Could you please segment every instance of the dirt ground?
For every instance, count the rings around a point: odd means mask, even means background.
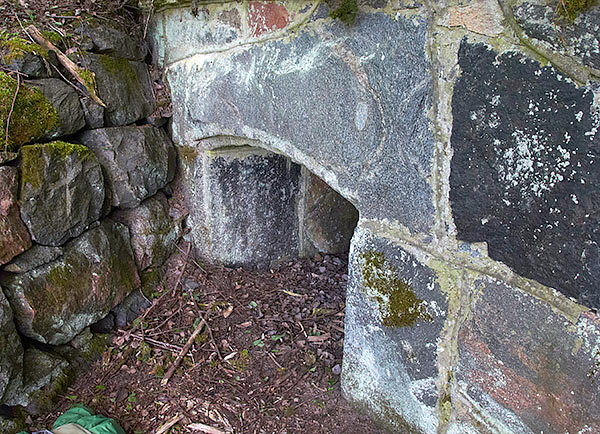
[[[170,432],[313,434],[323,433],[368,434],[383,433],[371,421],[355,412],[341,395],[340,376],[344,331],[344,306],[347,266],[346,258],[331,256],[292,260],[268,271],[249,271],[205,264],[185,256],[185,248],[170,260],[168,273],[151,308],[125,330],[119,330],[101,358],[67,390],[51,413],[32,421],[32,428],[48,427],[58,415],[77,402],[118,421],[129,434],[154,433],[169,421],[178,420]],[[208,325],[196,336],[189,351],[166,385],[161,384],[174,360],[201,322],[203,317]],[[208,426],[205,431],[191,429],[198,423]]]

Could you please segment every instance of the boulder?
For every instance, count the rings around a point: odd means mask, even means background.
[[[92,100],[91,98],[86,97],[80,99],[81,104],[83,111],[86,124],[86,128],[91,129],[100,128],[104,126],[104,108],[100,105]]]
[[[0,347],[2,350],[0,352],[0,405],[5,403],[12,395],[11,391],[20,385],[22,376],[23,350],[13,319],[13,312],[4,294],[2,288],[0,288]]]
[[[147,53],[145,42],[140,38],[136,38],[129,35],[124,28],[119,28],[113,23],[108,24],[103,21],[102,25],[96,25],[84,23],[76,29],[76,33],[80,34],[87,42],[86,50],[96,53],[104,54],[136,61],[143,61]]]
[[[112,206],[123,208],[133,208],[137,206],[145,199],[153,195],[173,179],[176,162],[176,153],[167,134],[161,129],[146,125],[108,128],[98,129],[84,132],[79,136],[78,140],[93,151],[104,170],[108,187],[112,197]]]
[[[39,89],[50,102],[58,114],[59,122],[56,129],[45,134],[44,138],[52,138],[69,135],[75,133],[86,126],[84,115],[79,99],[79,95],[75,89],[60,79],[52,78],[47,79],[33,80],[28,81],[27,84]]]
[[[104,197],[104,180],[101,168],[94,154],[87,147],[57,141],[46,144],[24,146],[21,151],[22,159],[22,170],[20,199],[22,203],[21,216],[31,233],[34,240],[40,244],[57,246],[82,233],[88,225],[100,218]]]
[[[11,37],[7,39],[0,40],[0,64],[7,69],[21,73],[30,78],[37,78],[58,77],[57,72],[52,68],[51,63],[58,64],[55,55],[37,44],[18,37]]]
[[[43,388],[54,383],[60,383],[60,379],[65,375],[69,364],[66,360],[61,357],[48,352],[42,351],[35,348],[29,348],[25,350],[23,358],[23,382],[22,386],[16,394],[6,402],[7,405],[14,406],[18,405],[26,407],[35,400],[35,393],[39,391]],[[30,408],[27,410],[35,410],[35,408]]]
[[[129,240],[129,234],[125,226],[107,219],[64,245],[62,255],[56,259],[41,266],[22,273],[3,273],[0,278],[7,296],[15,310],[16,326],[22,334],[43,343],[58,345],[68,342],[86,327],[102,318],[131,292],[141,286]],[[33,249],[41,248],[36,245]]]
[[[124,224],[129,228],[132,247],[139,271],[144,270],[150,267],[157,267],[163,264],[175,250],[177,242],[181,234],[181,227],[169,217],[169,206],[166,196],[160,192],[154,196],[146,200],[134,209],[118,210],[111,216],[114,220]]]
[[[0,234],[2,234],[2,238],[0,238],[0,265],[9,261],[15,256],[28,249],[31,245],[31,237],[19,214],[19,209],[16,201],[17,197],[17,169],[13,167],[0,167]]]
[[[106,105],[105,114],[105,121],[107,126],[117,126],[130,124],[150,115],[154,110],[155,104],[149,72],[146,64],[101,54],[86,53],[81,56],[81,65],[95,73],[98,95]]]
[[[139,288],[130,294],[105,317],[96,323],[91,325],[91,331],[95,333],[109,333],[115,329],[122,328],[134,321],[143,311],[151,306],[152,302],[148,300]]]

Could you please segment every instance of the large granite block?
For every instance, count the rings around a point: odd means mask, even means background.
[[[4,403],[7,399],[11,399],[14,393],[22,381],[23,365],[23,350],[20,339],[15,328],[13,313],[1,287],[0,288],[0,347],[3,351],[0,351],[0,405]]]
[[[446,319],[447,305],[446,299],[437,282],[435,272],[424,265],[394,242],[376,235],[359,224],[352,240],[349,267],[350,278],[347,292],[342,389],[346,397],[398,432],[425,433],[435,433],[438,425],[437,350],[441,332]]]
[[[552,287],[588,306],[600,308],[600,288],[597,283],[600,279],[600,190],[596,187],[600,182],[600,173],[597,169],[597,149],[600,144],[598,107],[594,101],[598,94],[590,87],[579,87],[550,66],[545,67],[517,52],[497,53],[483,44],[472,44],[463,39],[459,53],[459,64],[462,72],[455,86],[452,104],[453,117],[452,146],[454,150],[450,180],[450,200],[459,238],[471,242],[486,241],[490,257],[507,264],[518,273]]]
[[[426,47],[429,28],[426,20],[415,16],[407,18],[399,14],[394,17],[381,13],[363,15],[350,27],[338,21],[316,20],[310,29],[302,30],[289,40],[274,40],[259,44],[248,44],[236,50],[192,56],[170,65],[168,75],[174,106],[173,141],[184,146],[204,146],[197,140],[220,135],[230,135],[257,140],[302,164],[355,204],[363,217],[384,217],[398,221],[414,232],[428,232],[433,223],[434,207],[429,179],[431,175],[434,141],[428,115],[431,109],[432,81]]]
[[[15,256],[23,252],[31,246],[31,238],[29,233],[19,215],[19,209],[17,201],[17,194],[18,184],[17,180],[18,174],[17,169],[13,167],[0,167],[0,234],[2,234],[0,240],[0,265],[9,261]]]

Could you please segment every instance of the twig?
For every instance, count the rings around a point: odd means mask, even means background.
[[[212,331],[210,327],[201,313],[199,313],[199,315],[201,319],[205,324],[210,338],[214,348],[220,360],[223,360],[223,357],[213,336]]]
[[[184,418],[184,416],[182,415],[176,415],[164,424],[159,427],[155,433],[156,434],[164,434],[170,431],[170,430],[173,426]]]
[[[278,363],[274,356],[270,353],[267,353],[268,355],[272,360],[278,367],[278,368],[282,370],[285,369],[282,365]]]
[[[202,319],[176,358],[171,365],[164,377],[161,381],[161,385],[166,385],[173,374],[189,350],[193,343],[195,339],[202,330],[206,324],[205,320]]]
[[[6,130],[5,143],[4,150],[6,156],[8,152],[9,127],[10,123],[12,114],[13,113],[15,104],[19,90],[20,86],[20,74],[17,74],[17,84],[15,92],[13,97],[11,106],[6,122]]]
[[[206,272],[199,264],[195,259],[191,258],[192,263],[203,272],[206,273]],[[180,247],[176,245],[176,248],[182,253],[186,253]]]
[[[84,80],[81,74],[82,70],[61,51],[43,36],[34,25],[30,25],[25,29],[26,33],[36,41],[42,47],[50,51],[54,51],[59,61],[73,76],[77,81],[85,87],[94,101],[103,107],[107,107],[97,95],[95,88],[95,76],[93,72],[87,71],[93,79],[93,83],[89,83],[89,81]]]
[[[149,344],[168,351],[181,351],[182,347],[175,345],[156,340],[148,337],[142,336],[135,334],[129,334],[126,332],[129,336],[134,339],[139,341],[146,342]]]
[[[35,43],[35,42],[33,39],[26,30],[23,25],[17,13],[15,11],[15,14],[14,14],[21,28],[30,40]]]
[[[218,429],[211,426],[200,423],[193,423],[186,426],[188,429],[196,431],[200,431],[206,434],[229,434],[229,432]]]
[[[191,248],[191,243],[190,243],[185,254],[184,262],[182,270],[178,277],[178,278],[172,290],[174,294],[175,293],[177,288],[179,285],[181,281],[183,275],[187,266],[188,259]]]

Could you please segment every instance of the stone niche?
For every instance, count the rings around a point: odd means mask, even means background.
[[[288,157],[258,147],[243,145],[243,139],[232,139],[241,145],[221,147],[205,152],[196,151],[190,148],[180,149],[182,168],[180,183],[190,214],[190,225],[194,244],[200,256],[231,266],[268,267],[289,258],[312,255],[317,252],[335,254],[349,251],[350,241],[358,220],[358,212],[354,206],[319,178],[303,166],[295,163]]]

